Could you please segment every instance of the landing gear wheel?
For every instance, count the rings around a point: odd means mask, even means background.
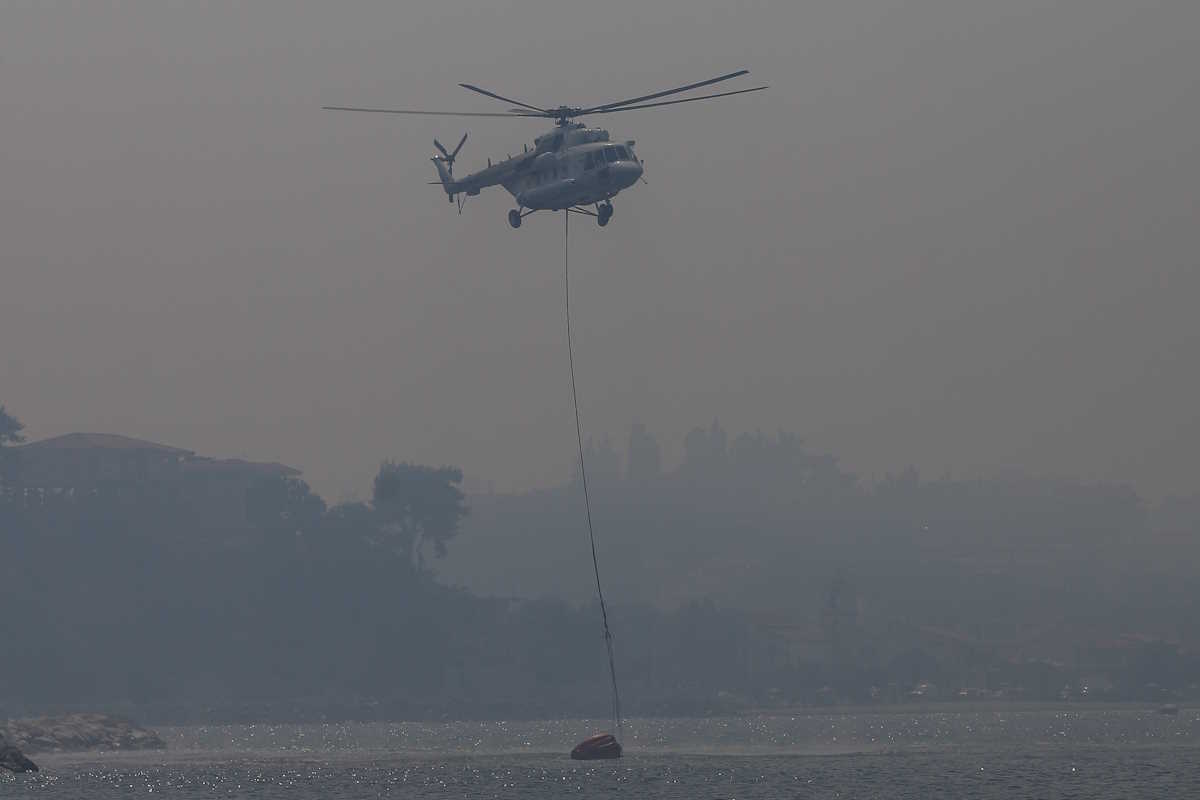
[[[603,227],[607,225],[611,218],[613,213],[613,207],[610,202],[598,206],[597,217],[597,222],[599,226]]]
[[[511,227],[515,229],[521,227],[522,221],[522,217],[519,210],[513,209],[508,212],[508,220]]]

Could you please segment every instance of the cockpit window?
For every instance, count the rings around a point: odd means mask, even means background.
[[[609,162],[613,162],[617,160],[616,146],[606,146],[603,151],[605,159]]]
[[[619,159],[624,160],[629,160],[630,156],[628,151],[626,147],[618,145],[616,149]]]

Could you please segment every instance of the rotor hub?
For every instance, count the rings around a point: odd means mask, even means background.
[[[585,109],[581,107],[572,107],[563,105],[556,108],[548,109],[549,115],[553,115],[556,120],[556,124],[560,126],[566,126],[574,118],[584,113]]]

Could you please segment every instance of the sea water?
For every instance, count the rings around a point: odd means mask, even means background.
[[[624,725],[625,759],[608,762],[572,762],[566,755],[577,741],[606,726],[596,721],[288,724],[158,728],[170,747],[161,752],[46,754],[34,755],[43,772],[27,775],[0,774],[0,798],[377,798],[689,798],[1200,798],[1200,711],[1186,708],[1173,716],[1142,708],[1016,710],[999,707],[986,710],[915,710],[886,712],[768,714],[698,719],[633,719]]]

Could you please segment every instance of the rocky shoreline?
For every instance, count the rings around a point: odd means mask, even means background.
[[[143,728],[125,719],[102,714],[80,713],[60,716],[8,720],[6,724],[0,725],[0,740],[7,739],[8,746],[20,752],[35,753],[98,750],[145,750],[166,749],[166,743],[154,731]]]
[[[13,772],[37,772],[39,767],[29,759],[14,745],[9,742],[1,731],[0,734],[0,769],[6,769]]]

